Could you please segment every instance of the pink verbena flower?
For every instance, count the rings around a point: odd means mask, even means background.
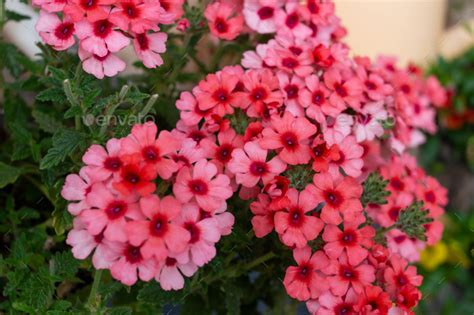
[[[244,20],[242,15],[238,13],[235,9],[235,5],[230,4],[218,1],[209,4],[206,8],[204,15],[207,20],[210,29],[212,34],[219,38],[226,40],[232,40],[236,38],[241,32],[243,28],[243,24]]]
[[[73,22],[66,17],[61,21],[57,15],[46,11],[41,10],[39,18],[35,26],[36,31],[38,32],[42,39],[45,43],[51,46],[56,50],[65,50],[69,48],[75,44],[74,34],[75,32],[75,27]]]

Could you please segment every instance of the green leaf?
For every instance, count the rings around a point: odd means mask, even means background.
[[[40,165],[40,169],[44,170],[52,167],[56,166],[65,160],[66,157],[72,153],[81,142],[83,140],[83,136],[79,133],[71,130],[60,130],[54,134],[53,139],[53,147],[49,149],[47,153],[41,161]]]
[[[52,224],[54,228],[57,235],[61,235],[65,233],[65,231],[71,227],[72,222],[72,218],[71,214],[67,211],[65,205],[64,207],[59,206],[58,205],[51,215],[52,217]]]
[[[2,162],[0,162],[0,188],[3,188],[9,184],[16,182],[16,181],[21,174],[21,170],[12,166],[6,164]]]
[[[57,120],[53,116],[38,110],[32,110],[32,115],[35,120],[38,124],[40,128],[46,132],[53,134],[58,130],[60,130],[63,126],[61,122]]]
[[[77,272],[80,262],[73,257],[71,251],[60,252],[55,254],[52,258],[50,262],[50,273],[54,276],[58,277],[60,280],[74,277]]]
[[[161,288],[159,284],[154,282],[155,283],[146,283],[143,287],[139,292],[137,296],[137,300],[147,303],[160,305],[162,306],[166,304],[172,304],[177,303],[185,297],[184,292],[182,291],[165,291]]]
[[[433,221],[433,220],[429,215],[429,210],[423,208],[424,205],[422,201],[418,201],[411,204],[408,208],[401,210],[396,223],[395,224],[396,228],[404,232],[408,237],[412,238],[416,238],[423,241],[426,241],[426,230],[425,225]]]
[[[227,310],[227,314],[230,315],[240,315],[241,297],[242,299],[243,293],[241,289],[242,288],[232,285],[227,285],[225,289],[224,288],[225,296],[225,302]]]
[[[121,306],[123,307],[116,307],[108,309],[106,312],[107,315],[130,315],[132,314],[132,310],[131,308],[126,306]]]
[[[40,92],[36,97],[37,101],[47,102],[49,101],[55,103],[64,103],[66,97],[62,88],[57,87],[54,87],[47,89]]]
[[[390,196],[390,192],[386,188],[387,184],[388,186],[388,181],[383,178],[378,172],[374,172],[369,175],[369,177],[364,181],[363,185],[364,189],[362,194],[361,201],[364,207],[370,204],[375,204],[382,205],[387,203],[386,197]]]
[[[7,10],[6,9],[6,14],[7,20],[13,21],[17,21],[28,20],[31,18],[29,16],[23,15],[13,11]]]

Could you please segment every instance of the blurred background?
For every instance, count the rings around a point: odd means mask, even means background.
[[[438,133],[429,137],[425,145],[417,152],[418,160],[430,174],[436,176],[449,191],[450,201],[447,211],[443,241],[423,252],[419,268],[424,277],[422,289],[423,298],[417,310],[419,314],[474,314],[474,117],[474,0],[336,0],[336,11],[349,31],[347,40],[355,55],[367,55],[374,58],[381,54],[387,54],[397,56],[402,64],[415,63],[438,77],[444,86],[448,88],[451,96],[449,104],[438,112]]]

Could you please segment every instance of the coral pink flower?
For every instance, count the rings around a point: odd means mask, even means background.
[[[333,2],[325,2],[318,0],[307,0],[304,5],[304,10],[302,10],[302,13],[305,18],[309,20],[316,25],[320,24],[325,26],[328,22],[328,18],[333,15],[335,10],[335,6]]]
[[[133,41],[134,49],[138,57],[143,63],[147,68],[155,68],[162,65],[163,61],[159,53],[164,53],[166,50],[167,33],[159,32],[157,33],[142,33],[136,34]]]
[[[125,242],[121,249],[121,257],[110,268],[112,277],[118,280],[125,285],[132,286],[139,278],[143,281],[150,281],[156,275],[158,264],[155,259],[144,259],[142,250],[142,246],[134,246]]]
[[[279,235],[282,242],[289,247],[297,246],[295,247],[299,248],[306,246],[307,242],[313,240],[318,236],[322,229],[324,224],[320,219],[308,213],[316,208],[318,203],[312,192],[308,189],[306,189],[299,193],[296,189],[292,188],[288,190],[287,196],[289,201],[285,208],[285,210],[276,212],[274,220],[275,220],[275,229]]]
[[[331,291],[334,295],[341,296],[345,295],[350,287],[358,294],[361,294],[366,286],[370,285],[371,283],[375,281],[375,270],[373,266],[365,263],[358,265],[352,265],[347,262],[347,257],[344,253],[338,260],[332,260],[327,268],[322,271],[329,275],[333,275],[327,280],[330,284]]]
[[[387,112],[384,108],[384,104],[381,100],[380,102],[366,103],[358,113],[357,113],[355,121],[354,130],[357,142],[362,142],[366,140],[371,141],[376,137],[381,137],[384,133],[384,129],[380,123],[388,118]]]
[[[183,7],[185,0],[159,0],[160,4],[163,9],[168,13],[172,14],[174,18],[175,19],[179,19],[183,15],[184,11]]]
[[[389,266],[385,270],[384,274],[384,278],[386,283],[386,290],[392,297],[396,297],[396,292],[408,285],[416,286],[420,286],[422,282],[423,277],[421,275],[417,275],[415,266],[409,266],[406,260],[395,254],[391,257],[389,261]]]
[[[329,168],[329,163],[336,161],[340,159],[340,153],[339,149],[337,145],[333,145],[329,146],[323,139],[323,137],[320,133],[314,140],[311,147],[311,155],[313,162],[312,167],[315,172],[327,172]]]
[[[41,8],[41,10],[42,10],[53,13],[54,12],[59,12],[63,11],[65,4],[66,6],[67,1],[65,0],[33,0],[31,5],[36,6]]]
[[[385,83],[382,77],[376,73],[369,73],[364,66],[360,65],[359,66],[356,71],[357,75],[361,81],[364,88],[364,92],[370,100],[375,101],[382,101],[393,92],[393,87],[389,84]],[[370,59],[368,62],[370,63]]]
[[[162,9],[159,2],[148,0],[118,0],[111,12],[109,18],[111,22],[124,31],[128,31],[130,29],[134,33],[143,33],[149,30],[157,31],[159,28],[156,24],[171,24],[173,17],[165,13],[164,9]]]
[[[129,45],[130,40],[122,33],[114,29],[114,25],[110,20],[106,19],[101,19],[94,22],[90,22],[86,20],[82,20],[76,24],[76,34],[80,41],[80,47],[84,50],[100,57],[106,57],[111,52],[117,52]]]
[[[293,256],[298,265],[288,267],[283,282],[289,296],[300,301],[305,301],[311,298],[318,298],[323,292],[328,290],[329,286],[319,271],[327,267],[329,263],[328,259],[322,251],[318,251],[313,254],[311,252],[311,248],[307,247],[293,250]]]
[[[242,82],[245,88],[245,92],[238,92],[240,98],[239,107],[246,109],[250,106],[248,113],[249,116],[258,117],[258,114],[262,112],[264,107],[269,105],[276,106],[280,106],[283,101],[283,96],[279,89],[279,85],[278,80],[269,69],[262,69],[258,70],[248,70],[242,78]]]
[[[155,167],[152,165],[140,165],[141,158],[136,155],[125,158],[128,161],[124,161],[124,166],[122,166],[120,173],[116,181],[112,183],[112,187],[124,195],[129,195],[135,192],[142,196],[145,196],[155,191],[157,185],[153,181],[156,177]]]
[[[262,131],[263,137],[259,142],[260,146],[265,149],[282,149],[277,155],[285,162],[292,165],[305,164],[311,159],[309,144],[308,146],[308,138],[315,134],[317,130],[316,126],[310,123],[306,118],[302,117],[295,118],[291,113],[285,113],[283,117],[279,117],[273,116],[271,119],[271,127],[267,127]]]
[[[416,314],[412,310],[418,303],[421,299],[421,293],[415,286],[407,285],[401,289],[398,293],[396,298],[398,307],[399,313],[394,313],[395,315],[404,314],[412,315]]]
[[[183,167],[178,173],[175,184],[173,187],[173,191],[178,200],[184,203],[192,200],[196,200],[200,207],[209,212],[213,212],[217,210],[225,204],[225,200],[231,197],[233,193],[228,176],[221,174],[217,174],[217,167],[212,163],[205,160],[199,160],[194,167]]]
[[[438,221],[433,222],[425,225],[427,241],[427,245],[432,246],[434,245],[441,240],[443,233],[443,231],[444,227],[442,223]]]
[[[234,91],[240,78],[223,70],[220,75],[212,74],[207,75],[205,80],[203,80],[193,89],[193,93],[196,97],[198,104],[200,110],[204,111],[212,109],[217,115],[222,116],[233,113],[234,111],[232,107],[236,105],[238,101]]]
[[[236,132],[230,128],[226,130],[219,132],[217,136],[218,144],[209,141],[204,144],[203,145],[207,153],[207,156],[211,158],[211,162],[213,163],[222,171],[228,164],[231,161],[233,152],[237,148],[241,148],[243,145],[243,141],[242,136],[236,134]]]
[[[359,297],[352,289],[349,289],[347,293],[344,297],[334,295],[329,292],[325,292],[316,300],[309,300],[306,304],[311,313],[317,315],[328,315],[351,314],[349,315],[358,314],[355,310],[356,309]]]
[[[324,202],[320,218],[327,224],[339,225],[342,221],[341,215],[350,220],[356,214],[362,210],[362,206],[360,202],[360,198],[363,190],[362,186],[353,178],[340,176],[336,178],[328,173],[324,174],[315,174],[313,181],[315,186],[309,185],[309,187],[317,200],[317,203]]]
[[[286,107],[286,110],[293,114],[295,117],[304,116],[304,111],[302,107],[304,102],[303,97],[306,85],[304,81],[299,77],[295,75],[291,76],[284,72],[278,72],[277,75],[282,93],[283,93]]]
[[[182,143],[180,150],[175,154],[171,154],[170,157],[176,162],[178,166],[178,170],[185,166],[190,166],[200,160],[206,158],[206,154],[203,148],[199,147],[196,142],[191,139],[184,139]]]
[[[183,252],[179,254],[179,258],[183,255],[190,258],[189,259],[192,263],[200,267],[212,260],[216,254],[215,242],[216,243],[220,240],[221,234],[218,225],[218,220],[212,217],[206,218],[201,218],[200,209],[196,204],[192,203],[184,204],[181,214],[174,222],[188,231],[191,236],[187,244],[187,249]]]
[[[90,176],[92,176],[98,180],[101,181],[107,180],[110,176],[119,172],[123,164],[123,163],[120,157],[121,141],[118,139],[113,138],[108,140],[106,145],[106,149],[100,145],[95,144],[91,145],[82,157],[82,161],[88,166],[87,170]]]
[[[224,3],[218,1],[208,5],[205,10],[204,15],[207,19],[208,25],[212,34],[219,38],[227,40],[233,40],[239,35],[243,28],[243,24],[244,20],[242,15],[238,14],[235,9],[235,5]]]
[[[254,232],[257,238],[262,238],[272,232],[274,228],[274,216],[275,212],[270,206],[270,197],[266,194],[258,194],[258,200],[251,203],[250,205],[250,209],[254,216],[251,221]]]
[[[188,19],[186,18],[184,18],[178,21],[176,29],[181,32],[185,32],[190,26],[190,23]]]
[[[358,227],[365,222],[365,217],[361,215],[352,221],[345,221],[342,232],[336,225],[328,225],[326,226],[322,235],[323,239],[326,243],[324,246],[325,253],[332,259],[336,259],[341,255],[344,250],[347,255],[348,261],[351,265],[358,265],[367,257],[368,253],[367,249],[371,247],[373,243],[373,238],[375,235],[375,229],[368,225],[361,228]]]
[[[435,106],[440,107],[445,106],[448,100],[448,95],[447,91],[443,88],[438,80],[435,76],[431,76],[427,78],[426,83],[426,88],[428,96],[430,100]]]
[[[291,74],[294,73],[301,77],[305,77],[309,75],[313,72],[311,51],[302,51],[298,50],[296,54],[294,50],[276,47],[277,48],[269,48],[267,51],[267,56],[268,56],[265,60],[268,66],[276,67],[280,70],[284,71]]]
[[[308,26],[304,24],[298,11],[300,4],[296,2],[289,2],[285,4],[285,10],[277,10],[275,13],[275,24],[278,31],[279,32],[292,34],[294,37],[298,37],[304,39],[308,38],[312,34],[312,30]]]
[[[359,79],[355,75],[347,79],[343,78],[339,70],[335,69],[328,69],[324,74],[324,81],[326,85],[332,92],[329,98],[329,102],[336,108],[345,108],[346,104],[353,108],[358,109],[360,105],[363,90],[362,85]]]
[[[247,142],[242,149],[238,149],[234,150],[231,161],[229,162],[228,167],[229,171],[235,174],[237,184],[241,184],[245,187],[251,188],[258,184],[261,179],[265,184],[275,176],[281,174],[286,168],[286,164],[279,159],[281,158],[275,157],[267,162],[267,150],[263,149],[255,142]]]
[[[387,197],[387,203],[379,207],[375,213],[375,217],[377,221],[381,226],[386,227],[390,227],[391,225],[395,224],[401,211],[410,205],[410,202],[405,201],[402,199],[395,198],[392,196]]]
[[[102,233],[94,236],[89,233],[85,225],[81,220],[80,217],[76,217],[73,222],[74,227],[68,234],[66,241],[66,243],[72,247],[73,256],[77,259],[81,260],[85,259],[94,251],[92,258],[92,262],[95,269],[108,269],[112,264],[120,255],[118,251],[121,243],[107,240]]]
[[[71,0],[66,3],[64,10],[64,14],[72,18],[73,22],[78,22],[82,20],[85,15],[88,21],[93,22],[107,18],[109,9],[110,9],[109,5],[115,4],[116,0],[87,0],[89,1],[81,0]]]
[[[173,173],[177,171],[177,165],[173,160],[167,157],[172,153],[174,153],[180,148],[180,142],[169,132],[165,130],[160,132],[157,138],[157,132],[158,132],[156,124],[152,122],[148,122],[141,125],[138,124],[133,127],[130,135],[122,140],[122,154],[128,155],[137,154],[141,155],[143,161],[148,165],[153,166],[147,170],[154,172],[149,176],[156,176],[157,173],[162,179],[169,179]]]
[[[234,216],[230,212],[226,211],[227,205],[225,202],[222,206],[213,213],[210,213],[200,208],[200,220],[208,218],[214,218],[218,223],[218,227],[220,231],[221,236],[230,235],[235,221]]]
[[[337,176],[340,172],[340,168],[342,168],[345,174],[355,178],[359,177],[362,173],[362,168],[364,164],[362,157],[364,153],[364,150],[362,146],[358,144],[354,136],[348,136],[341,142],[337,144],[339,149],[339,159],[330,163],[329,170],[333,175],[333,176]]]
[[[406,260],[410,262],[416,262],[420,260],[420,253],[426,246],[425,242],[423,242],[415,238],[410,238],[404,233],[398,229],[394,229],[387,233],[387,244],[389,249],[392,253],[396,253],[403,257]]]
[[[109,77],[113,77],[126,68],[126,63],[112,53],[108,53],[104,56],[100,56],[90,53],[79,47],[78,53],[80,58],[83,63],[82,67],[84,71],[95,76],[97,78],[102,80],[105,76]]]
[[[190,277],[194,275],[198,268],[193,262],[177,258],[173,257],[167,257],[159,269],[155,277],[155,280],[160,283],[161,288],[166,291],[173,290],[181,290],[184,286],[184,279],[183,275],[187,277]]]
[[[180,98],[176,102],[176,106],[180,111],[180,117],[184,124],[191,126],[195,126],[204,118],[209,114],[209,110],[203,111],[199,108],[198,104],[194,96],[189,92],[185,91],[180,94]]]
[[[330,116],[335,117],[347,107],[343,104],[345,103],[333,104],[328,101],[330,93],[323,83],[319,81],[319,78],[315,75],[311,75],[305,79],[306,85],[308,89],[304,91],[303,97],[303,106],[307,108],[306,112],[309,117],[314,119],[319,122],[325,122],[326,116]]]
[[[137,220],[143,217],[137,204],[135,196],[128,196],[126,199],[119,195],[114,194],[102,183],[97,183],[92,186],[91,192],[87,195],[87,199],[90,209],[84,210],[80,215],[81,219],[87,227],[88,231],[95,236],[103,233],[104,237],[111,241],[125,242],[127,239],[125,232],[126,219],[130,219]]]
[[[177,200],[170,196],[167,196],[162,199],[155,195],[151,195],[140,199],[140,206],[141,210],[145,216],[147,220],[136,220],[128,223],[125,228],[126,234],[131,245],[136,246],[141,246],[141,252],[145,260],[154,257],[159,261],[164,260],[170,253],[178,253],[184,250],[191,237],[190,233],[184,228],[178,225],[173,222],[180,214],[182,206]]]
[[[74,23],[65,18],[62,22],[57,15],[46,11],[41,10],[39,18],[35,26],[36,31],[38,32],[43,41],[47,44],[51,46],[56,50],[65,50],[74,45],[75,41],[73,36],[75,32],[75,28]]]
[[[387,314],[392,305],[389,295],[383,291],[381,287],[375,286],[368,286],[364,288],[365,294],[363,294],[356,307],[357,311],[367,315],[372,314]]]
[[[88,205],[86,197],[90,193],[92,185],[96,182],[96,178],[91,178],[88,174],[87,167],[83,167],[78,174],[70,174],[66,177],[65,182],[63,186],[61,191],[61,195],[65,200],[72,201],[77,201],[74,203],[69,203],[68,207],[68,211],[73,215],[79,215],[83,210],[88,208]]]
[[[271,33],[275,32],[276,28],[275,23],[275,11],[283,4],[283,0],[253,0],[249,1],[245,1],[243,13],[245,17],[246,24],[252,29],[259,33]]]
[[[434,177],[428,176],[425,180],[423,185],[416,185],[416,192],[417,200],[424,201],[424,206],[430,210],[430,215],[434,218],[438,217],[444,213],[443,207],[446,206],[448,201],[447,196],[447,191]]]

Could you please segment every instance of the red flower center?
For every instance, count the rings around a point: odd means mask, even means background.
[[[124,177],[124,180],[133,185],[135,185],[139,183],[140,181],[140,175],[136,172],[133,170],[127,170],[127,171],[123,177]]]
[[[66,40],[70,38],[73,34],[75,29],[74,26],[74,24],[69,22],[65,22],[57,26],[54,33],[57,38],[62,40]]]
[[[297,274],[300,281],[302,281],[309,282],[311,278],[312,274],[312,269],[310,265],[306,264],[301,264],[303,265],[300,265],[298,270],[298,274]]]
[[[399,286],[403,286],[405,285],[409,282],[408,279],[405,274],[401,273],[396,277],[396,282]]]
[[[339,272],[340,276],[345,279],[349,281],[353,281],[358,279],[358,272],[352,267],[348,265],[346,266],[341,266]]]
[[[136,37],[138,43],[141,50],[148,50],[149,48],[149,40],[145,33],[141,33],[143,34],[138,34]]]
[[[218,148],[216,156],[217,160],[225,164],[225,163],[229,162],[232,156],[233,148],[234,147],[230,144],[223,144]]]
[[[189,182],[189,187],[192,192],[197,195],[206,195],[208,191],[208,186],[203,180],[199,179],[194,179]]]
[[[100,38],[106,38],[112,31],[112,23],[111,23],[107,20],[101,20],[94,23],[94,27],[93,28],[95,36],[99,37]]]
[[[393,207],[388,211],[388,215],[391,220],[396,221],[398,218],[401,208],[399,207]]]
[[[312,151],[314,155],[314,157],[319,157],[323,156],[326,150],[326,145],[324,144],[320,144],[312,148]]]
[[[200,216],[199,214],[200,221],[208,218],[211,218],[212,216],[209,212],[205,211],[202,209],[200,209]]]
[[[167,257],[165,262],[166,266],[171,267],[175,266],[177,262],[177,260],[176,259],[171,257]]]
[[[274,14],[274,8],[266,6],[261,8],[260,8],[257,13],[262,21],[263,20],[264,20],[272,18]]]
[[[251,98],[255,101],[262,101],[267,98],[268,94],[266,90],[265,89],[261,87],[258,87],[254,89],[251,94]]]
[[[285,148],[290,150],[295,148],[298,144],[298,140],[296,135],[292,132],[285,132],[281,137],[281,141]]]
[[[351,304],[347,303],[341,303],[337,305],[336,305],[334,309],[334,313],[337,315],[348,315],[353,314],[353,307]]]
[[[222,88],[219,88],[213,93],[212,97],[213,97],[215,101],[220,102],[224,102],[228,101],[229,97],[229,95],[228,91]]]
[[[289,213],[290,225],[292,225],[294,227],[300,227],[304,222],[304,214],[302,210],[298,208],[293,208],[295,209],[291,209]]]
[[[404,189],[404,183],[397,177],[393,177],[392,179],[391,177],[390,183],[391,187],[396,190],[401,191]]]
[[[431,203],[435,203],[436,201],[436,197],[433,191],[429,191],[425,193],[425,197],[426,201],[430,202]]]
[[[293,69],[299,66],[299,62],[294,58],[290,57],[287,57],[282,59],[282,65],[287,68],[292,69]]]
[[[255,161],[251,163],[250,168],[250,172],[251,174],[259,177],[262,176],[268,172],[268,167],[266,163],[264,162],[259,161]]]
[[[411,92],[411,87],[407,84],[403,84],[400,88],[403,93],[408,94]]]
[[[358,122],[361,124],[366,125],[372,120],[372,116],[369,114],[366,115],[362,114],[358,114],[357,117]]]
[[[344,97],[348,96],[348,94],[347,90],[344,86],[340,84],[336,84],[335,86],[335,90],[338,95],[342,97]]]
[[[140,15],[140,11],[132,2],[128,2],[128,3],[123,4],[122,9],[123,7],[123,11],[130,19],[134,19],[136,18]]]
[[[295,55],[298,56],[304,51],[299,47],[292,46],[290,48],[289,46],[289,50]]]
[[[399,244],[405,241],[408,238],[404,235],[400,235],[395,237],[394,236],[394,241]]]
[[[144,158],[147,162],[157,162],[161,159],[160,157],[159,150],[157,147],[153,146],[148,146],[142,149],[142,154]]]
[[[151,220],[150,225],[150,229],[151,235],[153,235],[157,237],[161,237],[165,234],[168,229],[168,218],[165,217],[161,215],[157,215]]]
[[[105,210],[106,213],[109,219],[114,220],[124,216],[127,210],[127,205],[125,202],[121,201],[114,201],[109,204]]]
[[[82,0],[80,4],[85,10],[89,10],[95,8],[97,5],[97,0]]]
[[[188,230],[191,236],[189,243],[193,244],[199,241],[201,232],[200,230],[194,222],[189,222],[185,224],[185,229]]]
[[[225,33],[228,31],[229,27],[227,22],[222,18],[217,18],[214,23],[214,25],[216,29],[219,33]]]
[[[357,243],[357,236],[355,232],[353,231],[344,231],[344,232],[341,236],[341,241],[344,245],[348,246],[353,245]]]
[[[341,194],[337,191],[333,190],[329,190],[325,192],[325,201],[332,206],[335,207],[339,206],[342,202],[342,198]]]
[[[188,137],[192,139],[198,143],[199,144],[202,139],[206,138],[206,135],[202,132],[198,130],[195,130],[190,133]]]
[[[135,247],[131,245],[128,245],[128,246],[125,250],[124,256],[125,255],[127,261],[132,264],[140,262],[142,259],[141,250],[140,252],[140,247]]]
[[[309,0],[307,3],[307,7],[309,11],[313,14],[318,14],[319,12],[319,5],[313,0]]]
[[[376,88],[376,84],[371,81],[367,80],[365,83],[366,87],[370,90],[375,90]]]
[[[315,104],[319,106],[323,104],[324,100],[324,93],[323,95],[322,91],[315,91],[312,96],[312,102]]]
[[[287,98],[289,99],[293,99],[298,97],[299,88],[295,85],[289,84],[284,88],[286,93],[287,93]]]
[[[109,157],[104,160],[104,168],[111,171],[118,171],[122,165],[122,161],[117,157]]]
[[[299,23],[299,18],[297,13],[291,13],[293,14],[289,14],[286,18],[285,24],[286,24],[288,28],[292,29],[298,25]]]
[[[94,237],[94,241],[98,244],[102,243],[103,237],[104,239],[104,235],[105,234],[101,233],[95,236]]]

